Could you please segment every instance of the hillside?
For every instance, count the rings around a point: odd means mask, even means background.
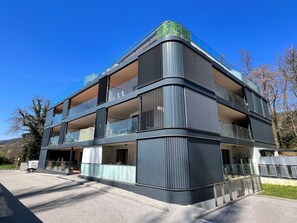
[[[15,139],[5,140],[1,140],[0,143],[0,159],[2,157],[8,160],[8,161],[12,162],[17,158],[21,156],[22,146],[23,148],[23,143],[22,138],[13,138]]]

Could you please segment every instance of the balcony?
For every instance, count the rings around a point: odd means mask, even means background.
[[[62,119],[62,114],[55,114],[53,118],[53,124],[59,123]]]
[[[59,136],[53,136],[55,137],[51,137],[49,141],[49,145],[58,145]]]
[[[65,134],[64,143],[78,142],[85,141],[93,140],[94,138],[94,127],[90,127],[86,129],[83,129],[76,131]]]
[[[45,169],[48,170],[60,172],[67,173],[71,172],[70,171],[70,163],[65,161],[55,161],[47,160],[46,162]]]
[[[135,118],[132,118],[115,122],[109,123],[107,123],[106,128],[106,132],[105,136],[108,137],[118,136],[123,135],[132,134],[136,132],[138,127],[138,117],[133,117]]]
[[[112,101],[112,100],[120,98],[136,90],[137,90],[138,82],[138,61],[132,63],[120,70],[111,75],[109,81],[109,86],[108,101]]]
[[[236,176],[241,175],[245,176],[246,175],[255,175],[255,171],[257,167],[257,165],[252,163],[244,163],[240,164],[225,164],[224,167],[227,174],[230,175]]]
[[[220,121],[220,134],[223,136],[228,137],[241,139],[246,140],[251,140],[251,137],[250,130],[247,128],[232,124],[228,123],[227,123]]]
[[[246,108],[246,104],[244,99],[236,94],[219,85],[215,84],[215,91],[216,95],[224,99],[240,106]]]
[[[96,114],[94,112],[93,114],[74,120],[68,123],[67,128],[67,132],[65,135],[64,139],[64,143],[69,143],[85,141],[93,140],[94,139],[94,135]]]
[[[108,101],[111,101],[115,99],[120,98],[136,90],[137,89],[138,77],[135,77],[131,79],[130,80],[123,83],[115,87],[110,87],[108,98]]]
[[[73,116],[89,109],[94,108],[97,104],[97,97],[95,97],[91,99],[78,105],[74,107],[69,109],[68,114],[68,116]]]

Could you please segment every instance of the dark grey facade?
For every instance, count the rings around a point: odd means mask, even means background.
[[[257,142],[268,148],[274,147],[274,140],[266,101],[262,96],[243,81],[231,74],[226,67],[199,50],[195,46],[179,36],[168,35],[159,38],[145,47],[141,46],[127,56],[117,65],[58,103],[53,105],[48,112],[40,156],[39,171],[56,171],[67,173],[78,171],[82,177],[113,185],[164,201],[183,204],[197,203],[214,197],[211,185],[224,181],[223,164],[221,145],[247,146],[253,148]],[[109,168],[110,175],[104,172],[104,168]],[[97,157],[95,162],[92,157]]]

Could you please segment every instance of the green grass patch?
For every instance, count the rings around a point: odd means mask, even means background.
[[[263,195],[271,196],[276,197],[291,199],[297,200],[297,186],[286,186],[280,185],[266,184],[262,184],[263,190],[260,194]]]
[[[16,165],[14,164],[0,164],[0,170],[7,170],[12,169],[16,169]]]

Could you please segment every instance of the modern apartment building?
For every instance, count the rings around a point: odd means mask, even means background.
[[[267,104],[259,89],[222,57],[179,23],[167,21],[163,23],[101,75],[87,75],[79,85],[56,98],[48,111],[40,156],[39,171],[67,173],[79,173],[81,177],[98,181],[168,202],[184,204],[195,203],[213,198],[213,192],[208,186],[224,181],[226,174],[235,176],[257,172],[257,167],[253,168],[260,155],[259,150],[274,148],[274,139]]]

